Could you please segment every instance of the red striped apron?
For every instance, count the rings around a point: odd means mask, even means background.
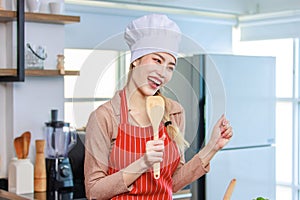
[[[165,149],[164,151],[163,162],[161,162],[160,177],[157,181],[154,177],[152,169],[149,170],[140,176],[133,184],[133,188],[130,192],[119,195],[111,199],[146,199],[144,200],[152,199],[159,200],[161,199],[166,200],[172,200],[172,176],[180,161],[179,153],[176,145],[169,137],[162,122],[159,129],[159,137],[162,137],[164,133],[167,137],[164,141]],[[118,135],[110,155],[108,174],[112,174],[124,168],[145,154],[146,142],[153,139],[153,133],[152,126],[146,127],[139,127],[128,124],[128,115],[125,90],[120,91],[121,100],[120,123],[118,129]]]

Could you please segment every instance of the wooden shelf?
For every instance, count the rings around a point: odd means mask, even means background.
[[[79,76],[80,74],[80,72],[78,71],[67,70],[63,71],[66,73],[61,73],[60,70],[47,70],[26,69],[25,72],[25,76],[60,76]],[[0,76],[16,76],[16,69],[0,69]]]
[[[76,23],[80,22],[80,18],[79,16],[61,15],[54,14],[40,13],[35,13],[25,12],[25,20],[28,22],[36,22],[45,23],[64,24]],[[0,10],[0,22],[8,22],[16,20],[16,11],[6,10]]]

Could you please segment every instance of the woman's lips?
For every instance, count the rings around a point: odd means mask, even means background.
[[[148,84],[149,84],[151,88],[156,89],[158,89],[162,83],[159,79],[153,77],[149,77],[148,80]]]
[[[151,88],[157,90],[158,89],[158,85],[153,82],[149,80],[148,83]]]

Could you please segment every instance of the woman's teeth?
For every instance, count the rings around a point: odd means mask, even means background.
[[[156,79],[154,79],[150,77],[150,78],[147,79],[151,81],[158,86],[161,85],[161,81],[160,81]]]

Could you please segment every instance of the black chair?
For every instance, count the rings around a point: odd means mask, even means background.
[[[69,157],[72,169],[74,186],[73,188],[74,198],[85,198],[85,194],[84,177],[84,167],[85,149],[85,145],[84,147],[85,139],[85,133],[83,132],[78,132],[77,143],[70,151],[69,153]]]

